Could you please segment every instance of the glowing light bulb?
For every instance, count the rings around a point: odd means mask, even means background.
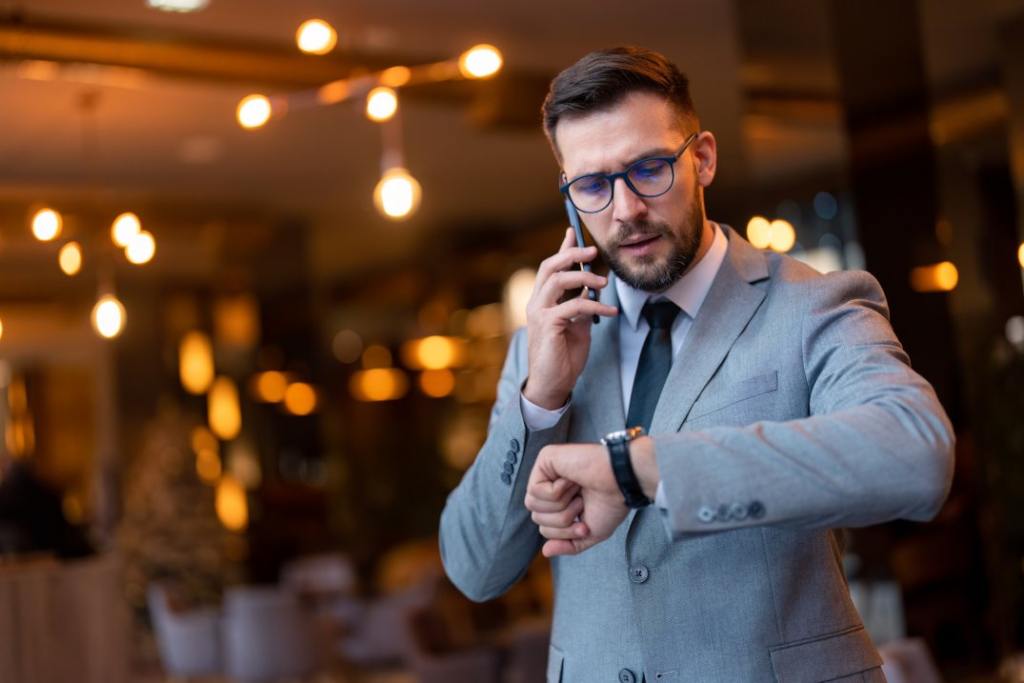
[[[111,227],[111,237],[113,241],[118,247],[123,248],[127,247],[130,242],[141,230],[141,223],[137,215],[131,212],[124,212],[117,216],[114,220]]]
[[[73,276],[80,272],[83,258],[81,248],[77,242],[72,241],[65,244],[61,249],[58,256],[59,266],[64,273],[69,276]]]
[[[317,397],[315,389],[309,384],[300,382],[296,382],[289,385],[286,390],[284,398],[284,404],[287,411],[295,415],[301,416],[308,415],[316,408],[317,402]]]
[[[381,86],[373,89],[368,93],[366,104],[366,114],[369,119],[376,122],[383,122],[391,119],[397,111],[398,105],[397,93],[392,88]]]
[[[212,345],[208,335],[198,331],[192,331],[185,334],[179,346],[179,375],[182,386],[190,393],[194,395],[200,395],[208,391],[214,380],[214,361]]]
[[[43,208],[36,212],[32,219],[31,225],[34,236],[41,241],[50,241],[56,238],[60,234],[62,227],[62,217],[60,213],[50,208]]]
[[[335,29],[326,21],[319,19],[311,19],[302,23],[296,31],[296,43],[301,51],[310,54],[323,55],[329,53],[337,44],[338,37]]]
[[[215,506],[218,517],[225,528],[232,531],[243,531],[248,524],[248,504],[244,488],[238,480],[231,476],[227,475],[222,477],[217,486],[215,497]]]
[[[107,294],[101,297],[94,306],[92,313],[92,324],[97,333],[104,338],[111,339],[117,337],[123,330],[125,323],[126,315],[124,306],[115,296]]]
[[[241,430],[242,420],[237,387],[231,378],[222,376],[217,378],[211,386],[208,396],[208,421],[211,431],[222,440],[228,441],[237,437]]]
[[[254,129],[259,128],[266,124],[272,113],[272,108],[269,99],[263,95],[257,94],[251,94],[242,99],[238,105],[236,112],[236,116],[239,124],[246,129]]]
[[[754,216],[748,222],[746,230],[746,234],[749,242],[755,247],[760,249],[764,249],[769,247],[771,240],[771,224],[767,219],[762,216]]]
[[[379,81],[381,85],[396,88],[406,85],[411,79],[412,74],[411,69],[405,66],[395,66],[387,69],[382,72],[379,77]]]
[[[1020,265],[1023,270],[1024,268],[1024,242],[1022,242],[1018,250],[1018,260]]]
[[[147,263],[154,257],[156,248],[155,240],[151,233],[145,231],[141,231],[131,239],[125,249],[126,258],[133,264],[140,265]]]
[[[790,251],[796,243],[796,234],[792,224],[785,220],[781,219],[777,219],[770,222],[770,230],[769,245],[774,251],[782,253]]]
[[[404,168],[392,168],[386,172],[376,186],[374,193],[374,201],[377,208],[384,216],[392,220],[402,220],[408,217],[417,210],[421,197],[421,186]]]
[[[501,53],[494,46],[486,44],[480,44],[463,53],[459,59],[459,70],[465,78],[480,79],[491,77],[499,71],[504,63]]]

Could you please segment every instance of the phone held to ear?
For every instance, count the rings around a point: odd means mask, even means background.
[[[581,248],[586,246],[578,211],[567,196],[564,200],[566,210],[570,224],[575,233],[577,246]],[[597,291],[591,288],[585,288],[589,299],[593,301],[597,301]],[[582,271],[587,272],[591,272],[591,267],[589,263],[580,263],[579,266]],[[593,324],[599,324],[599,316],[595,314],[593,317]]]

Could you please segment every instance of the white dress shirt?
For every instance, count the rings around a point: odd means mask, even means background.
[[[673,322],[671,333],[673,359],[678,355],[695,318],[702,305],[725,256],[728,242],[717,224],[711,223],[714,234],[712,243],[705,255],[671,286],[662,292],[649,292],[633,288],[616,277],[615,284],[620,306],[619,325],[619,363],[623,405],[627,415],[634,380],[641,352],[650,326],[640,313],[647,300],[670,300],[682,309]],[[559,409],[549,410],[532,403],[521,394],[521,409],[526,427],[533,432],[553,427],[569,407],[571,400]],[[663,508],[663,490],[659,482],[656,501]]]

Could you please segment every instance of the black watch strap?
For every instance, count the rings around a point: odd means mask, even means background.
[[[624,497],[626,506],[633,509],[645,507],[653,503],[645,495],[631,463],[629,445],[631,439],[628,438],[610,440],[606,443],[609,453],[612,470],[618,486]]]

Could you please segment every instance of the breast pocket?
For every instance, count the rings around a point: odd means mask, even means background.
[[[687,422],[707,417],[731,407],[738,409],[745,408],[739,404],[751,399],[778,391],[778,371],[774,370],[769,372],[757,375],[738,381],[734,382],[701,397],[687,418]]]

